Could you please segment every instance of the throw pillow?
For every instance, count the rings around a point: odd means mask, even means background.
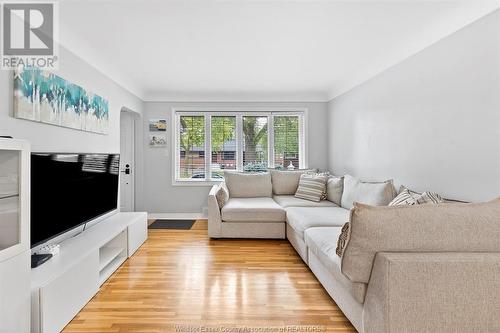
[[[326,186],[327,176],[320,174],[302,174],[299,181],[299,185],[295,194],[295,197],[316,202],[320,201],[323,194],[326,190]]]
[[[403,205],[413,205],[418,204],[417,199],[421,196],[411,191],[410,190],[403,186],[401,186],[400,191],[400,193],[390,202],[388,206]]]
[[[421,194],[417,192],[412,191],[403,186],[400,187],[400,192],[389,204],[389,206],[404,205],[413,205],[430,203],[435,204],[446,202],[439,194],[432,192],[427,191]]]
[[[341,205],[341,201],[344,184],[344,177],[342,177],[330,176],[327,182],[327,199],[332,202],[340,206]]]
[[[344,249],[347,243],[349,231],[349,222],[348,222],[346,223],[345,223],[341,230],[341,234],[340,234],[337,242],[336,253],[339,257],[342,257]]]
[[[330,175],[329,171],[318,172],[320,171],[316,170],[317,171],[312,170],[310,171],[308,171],[307,174],[312,175],[322,175],[327,177],[327,180]],[[327,200],[327,190],[325,186],[325,191],[323,192],[321,196],[320,201],[324,201]]]
[[[341,206],[346,209],[352,209],[354,202],[356,202],[376,206],[386,206],[395,198],[395,189],[392,180],[388,180],[383,182],[365,182],[348,175],[344,175],[344,188],[341,200]]]
[[[216,193],[216,198],[219,208],[222,209],[228,200],[229,198],[229,194],[224,184],[221,184],[218,189]]]
[[[436,204],[443,203],[444,201],[442,197],[439,194],[432,192],[425,191],[417,200],[418,204],[424,204],[429,203]]]

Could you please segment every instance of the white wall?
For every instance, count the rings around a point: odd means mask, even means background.
[[[295,107],[308,109],[308,144],[309,166],[326,170],[327,164],[327,149],[326,144],[327,128],[326,120],[327,116],[327,103],[200,103],[153,102],[145,103],[144,124],[144,195],[138,203],[138,208],[152,213],[201,213],[203,207],[207,207],[207,197],[210,187],[204,186],[198,187],[172,186],[172,142],[171,138],[172,128],[172,108],[179,107],[193,107],[208,108],[219,107],[228,108],[232,107],[239,108],[249,107],[266,108],[290,108]],[[167,118],[167,132],[168,148],[148,148],[148,118]]]
[[[329,103],[329,168],[337,174],[348,173],[370,180],[394,178],[397,184],[404,184],[416,190],[433,190],[449,197],[474,201],[490,199],[500,194],[500,11],[497,11],[442,40]]]
[[[119,117],[121,108],[125,107],[135,112],[141,113],[143,105],[141,100],[118,85],[113,81],[92,67],[86,62],[64,48],[60,47],[59,60],[59,70],[54,73],[65,79],[97,94],[109,100],[110,123],[109,134],[103,135],[87,132],[19,119],[13,118],[13,76],[12,71],[0,70],[0,135],[9,135],[17,138],[30,140],[33,151],[64,152],[91,152],[116,153],[120,151],[119,137],[120,125]]]

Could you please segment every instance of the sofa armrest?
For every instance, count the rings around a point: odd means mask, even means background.
[[[400,333],[410,332],[500,332],[500,253],[385,253],[381,252],[376,255],[372,273],[370,279],[364,305],[363,320],[364,332]]]
[[[214,238],[220,237],[221,233],[221,224],[222,222],[221,217],[221,213],[219,205],[216,196],[217,191],[221,185],[214,185],[211,189],[208,196],[208,233],[209,237]]]

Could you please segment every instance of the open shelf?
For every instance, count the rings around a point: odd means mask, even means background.
[[[99,276],[99,285],[101,285],[114,273],[127,258],[127,257],[124,253],[118,255],[101,270],[100,269]]]
[[[128,245],[127,238],[127,232],[126,230],[119,233],[113,238],[105,244],[99,248],[99,285],[102,285],[114,272],[126,259],[128,256],[127,249]]]
[[[107,266],[117,257],[122,253],[125,249],[117,247],[101,247],[99,251],[99,271],[101,271]]]

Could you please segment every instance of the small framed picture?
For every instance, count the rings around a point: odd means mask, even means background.
[[[166,147],[166,135],[162,134],[151,134],[149,137],[149,146],[152,147]]]
[[[167,124],[166,119],[150,119],[149,122],[149,131],[152,132],[165,132]]]

